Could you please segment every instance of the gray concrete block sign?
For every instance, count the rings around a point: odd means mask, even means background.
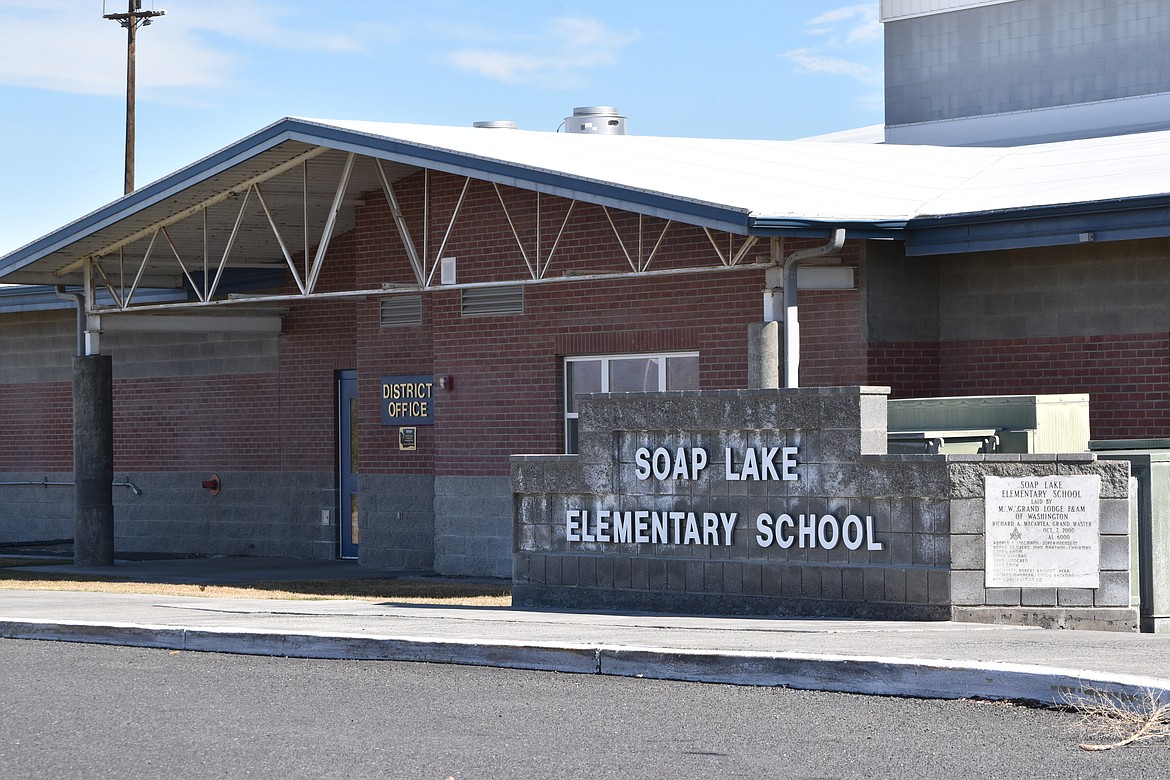
[[[1126,533],[1105,533],[1100,519],[1128,497],[1128,463],[1097,461],[1093,455],[887,455],[887,388],[845,387],[590,395],[580,399],[580,455],[513,456],[513,600],[519,606],[632,609],[698,613],[957,620],[1134,630],[1138,615],[1125,596],[1129,576]]]

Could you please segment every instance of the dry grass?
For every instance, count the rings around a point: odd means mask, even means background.
[[[1082,739],[1090,740],[1079,744],[1082,749],[1088,751],[1110,750],[1149,740],[1170,737],[1170,702],[1164,703],[1157,691],[1149,690],[1138,696],[1091,688],[1065,695],[1066,703],[1081,716]]]
[[[108,578],[37,572],[13,571],[12,566],[61,565],[60,559],[0,559],[0,589],[127,593],[167,596],[192,596],[217,598],[316,600],[346,599],[379,602],[465,606],[507,607],[512,604],[508,586],[489,584],[484,585],[425,580],[371,579],[309,580],[281,582],[260,581],[236,585],[211,585],[134,582]]]

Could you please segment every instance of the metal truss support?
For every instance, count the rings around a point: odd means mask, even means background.
[[[251,185],[246,191],[224,251],[218,264],[215,276],[208,292],[209,299],[214,296],[220,282],[226,264],[238,235],[249,201],[252,190]]]
[[[117,241],[102,247],[54,272],[56,276],[63,277],[81,268],[88,260],[107,256],[121,248],[131,245],[156,233],[160,228],[175,224],[197,214],[202,210],[249,190],[253,184],[263,182],[276,177],[330,150],[326,147],[316,147],[241,183],[189,207],[185,208],[150,226],[137,231]]]
[[[529,272],[530,278],[539,278],[539,272],[530,259],[516,228],[513,220],[497,183],[493,182],[493,187],[526,266]],[[539,193],[537,193],[537,226],[538,224],[536,255],[536,261],[539,266],[539,221],[540,217],[539,210]]]
[[[645,273],[649,268],[669,229],[674,222],[667,219],[649,256],[645,256],[644,247],[645,230],[643,215],[639,215],[637,259],[632,256],[616,226],[613,220],[608,207],[603,206],[602,208],[614,234],[632,270],[636,273]]]
[[[555,240],[547,255],[544,263],[539,272],[538,278],[543,279],[545,278],[553,257],[565,232],[570,218],[577,203],[577,200],[571,200],[567,211]]]
[[[444,237],[434,258],[433,264],[430,268],[423,286],[425,288],[430,287],[433,281],[434,275],[440,266],[443,255],[461,210],[471,183],[470,176],[465,180],[459,197],[448,224]]]
[[[432,213],[431,169],[423,168],[423,234],[420,246],[411,232],[398,195],[383,160],[347,153],[314,249],[315,227],[310,235],[310,195],[309,162],[325,150],[318,147],[189,207],[71,264],[85,270],[88,290],[86,313],[98,317],[92,289],[97,284],[109,291],[115,311],[148,311],[252,301],[380,295],[431,289],[460,222],[473,179],[463,177],[453,208],[447,213]],[[412,283],[387,285],[377,290],[319,292],[320,281],[349,190],[356,178],[359,162],[364,176],[371,170],[383,192],[413,277]],[[500,184],[491,184],[526,268],[513,281],[443,285],[452,288],[540,283],[581,278],[582,272],[563,271],[561,276],[549,276],[553,261],[564,242],[579,201],[571,198],[554,198],[558,215],[545,225],[549,193],[534,191],[535,247],[521,231],[525,223],[507,203]],[[600,206],[629,267],[619,273],[587,273],[591,279],[616,279],[692,272],[688,269],[650,271],[675,221],[638,213],[636,237],[618,230],[612,207]],[[225,296],[219,293],[227,267],[287,268],[295,287],[294,293]],[[736,234],[728,233],[725,247],[712,229],[703,228],[719,262],[700,268],[711,271],[762,267],[746,260],[759,241],[757,236],[748,236],[737,246]],[[259,259],[238,258],[246,231],[255,229],[249,210],[254,195],[278,247],[283,264],[269,244]],[[157,282],[162,275],[173,285],[183,280],[198,301],[135,306],[136,292]],[[212,259],[208,208],[233,197],[240,199],[230,226],[223,249]],[[301,243],[288,222],[295,222],[298,208],[304,224],[304,258],[297,258],[288,239]],[[184,219],[200,219],[203,229],[189,222],[184,244],[173,239],[169,227]],[[146,243],[141,260],[125,258],[125,249],[138,241]],[[285,184],[264,184],[281,173],[291,173]],[[432,227],[443,231],[436,250],[431,244]],[[162,237],[173,260],[155,251]],[[281,188],[287,200],[274,201],[272,193]],[[196,261],[201,234],[202,257]],[[95,340],[100,329],[90,328]],[[299,170],[300,187],[294,178]],[[567,201],[563,217],[558,214]]]
[[[326,221],[309,276],[306,281],[306,288],[305,295],[310,295],[314,291],[322,269],[326,253],[330,244],[336,223],[353,170],[357,154],[351,152],[347,156],[341,177],[329,212]]]
[[[408,259],[411,264],[417,283],[421,285],[424,283],[424,270],[414,243],[412,239],[401,208],[392,184],[386,176],[381,159],[375,159],[376,170],[385,196],[407,255]]]
[[[580,275],[565,275],[532,280],[511,280],[444,285],[443,290],[472,289],[526,285],[566,283],[580,283],[584,278],[593,281],[605,281],[660,277],[674,278],[707,273],[726,273],[730,271],[759,271],[772,267],[766,264],[755,264],[743,263],[731,268],[720,265],[699,266],[654,270],[638,273],[629,271]],[[211,300],[204,304],[192,302],[186,303],[168,303],[135,307],[135,312],[160,311],[173,311],[183,309],[198,309],[241,304],[272,303],[298,300],[303,297],[298,294],[280,294],[276,295],[250,296],[243,295],[223,300]],[[324,300],[338,300],[377,297],[399,294],[416,294],[427,291],[425,287],[404,286],[392,288],[376,288],[315,293],[312,298]]]
[[[253,186],[260,204],[286,261],[288,267],[293,276],[294,280],[302,294],[306,294],[306,287],[299,274],[294,260],[282,236],[258,184]]]
[[[190,285],[196,296],[202,301],[206,301],[198,285],[196,285],[194,280],[187,268],[179,251],[165,226],[160,231],[166,240],[185,277]]]
[[[734,235],[728,232],[728,250],[726,255],[718,245],[710,228],[704,227],[704,231],[717,255],[724,266],[731,267],[738,265],[758,241],[758,236],[748,236],[737,252],[734,249]]]

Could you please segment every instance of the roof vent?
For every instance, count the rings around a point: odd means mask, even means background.
[[[485,121],[477,121],[473,123],[473,127],[477,128],[498,129],[517,129],[516,122],[509,120],[487,120]]]
[[[575,133],[609,135],[625,135],[627,131],[627,118],[619,114],[616,108],[608,106],[590,106],[574,108],[572,117],[565,117],[566,132]]]

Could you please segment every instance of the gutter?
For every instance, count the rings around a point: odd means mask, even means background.
[[[67,292],[65,285],[57,285],[54,289],[56,297],[65,301],[72,301],[75,305],[77,313],[76,335],[77,357],[85,355],[85,335],[86,319],[83,294],[76,292]]]
[[[786,257],[782,265],[782,284],[784,303],[784,329],[785,387],[790,389],[799,388],[799,366],[800,352],[798,298],[797,290],[799,264],[806,260],[836,253],[843,247],[847,229],[838,227],[834,230],[831,240],[823,245],[798,251]]]

